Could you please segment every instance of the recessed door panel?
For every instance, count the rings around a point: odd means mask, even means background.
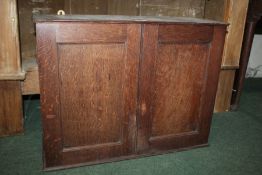
[[[104,144],[119,144],[124,141],[122,137],[124,133],[122,132],[125,122],[128,122],[128,118],[124,115],[124,86],[125,82],[124,77],[126,69],[121,69],[126,66],[125,44],[62,44],[58,46],[59,60],[60,89],[61,113],[63,140],[63,148],[67,148],[81,146],[94,146]]]
[[[158,48],[158,55],[155,64],[155,72],[154,79],[155,83],[154,87],[153,102],[154,109],[152,111],[152,131],[151,139],[158,137],[170,135],[182,134],[187,132],[196,131],[198,126],[199,109],[199,104],[201,104],[201,95],[204,85],[208,45],[188,44],[161,44]]]

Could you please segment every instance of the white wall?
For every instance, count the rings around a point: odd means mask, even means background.
[[[255,35],[254,38],[252,47],[250,57],[248,66],[246,74],[246,77],[262,77],[262,36],[261,34],[259,35]]]

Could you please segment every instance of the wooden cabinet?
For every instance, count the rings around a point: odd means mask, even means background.
[[[35,16],[37,36],[37,53],[39,68],[42,118],[43,122],[44,168],[53,169],[118,160],[139,156],[162,153],[172,150],[188,148],[207,144],[219,73],[226,25],[222,23],[204,20],[181,18],[122,17],[118,16]]]

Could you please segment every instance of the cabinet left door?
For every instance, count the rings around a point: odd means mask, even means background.
[[[140,46],[141,26],[138,24],[112,24],[81,22],[44,22],[36,24],[37,38],[37,50],[40,78],[41,106],[43,130],[44,167],[50,169],[71,166],[75,164],[87,164],[103,162],[132,154],[135,150],[136,116],[136,102]]]

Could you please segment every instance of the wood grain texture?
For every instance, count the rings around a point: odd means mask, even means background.
[[[203,15],[205,0],[178,0],[172,1],[168,0],[156,1],[141,0],[141,4],[139,0],[93,0],[48,0],[41,1],[23,0],[18,0],[19,14],[19,23],[21,39],[21,54],[23,59],[28,59],[36,57],[35,52],[36,39],[35,38],[35,31],[32,19],[32,14],[55,14],[59,9],[63,9],[66,14],[75,14],[112,15],[133,15],[131,16],[143,15],[160,16],[158,15],[167,16],[176,16],[199,17],[203,17]]]
[[[124,101],[114,102],[114,104],[124,103],[123,109],[118,109],[121,110],[117,112],[118,116],[123,111],[121,118],[122,118],[121,125],[122,129],[120,134],[122,135],[122,141],[117,144],[112,144],[112,142],[106,143],[99,145],[90,146],[86,145],[88,147],[81,149],[82,148],[76,150],[72,149],[63,153],[63,164],[68,164],[66,165],[75,164],[80,162],[95,161],[100,161],[112,158],[129,155],[133,154],[135,152],[136,124],[136,103],[138,71],[139,52],[140,46],[140,26],[131,24],[126,26],[127,28],[127,35],[125,47],[125,56],[121,59],[126,58],[125,66],[121,68],[125,70],[123,75],[124,81],[117,89],[122,88],[122,94],[116,90],[113,94],[120,93],[116,96],[121,98],[116,100],[122,100]],[[103,122],[103,126],[111,126],[111,120],[108,124]],[[106,116],[113,121],[115,116]],[[116,125],[117,128],[110,128],[111,130],[115,130],[119,127]],[[77,159],[73,159],[71,158],[77,155]],[[114,82],[114,77],[112,77],[112,81]],[[121,80],[117,80],[116,82],[121,82]],[[112,107],[112,104],[106,108]],[[114,109],[110,109],[111,111],[114,112]],[[110,57],[108,59],[116,59]],[[120,70],[118,68],[113,71]],[[104,78],[108,79],[108,75]],[[98,110],[100,106],[96,106]],[[114,99],[117,97],[111,97]],[[96,99],[99,100],[99,97]]]
[[[5,136],[17,134],[22,132],[23,130],[23,119],[22,104],[22,100],[20,86],[20,82],[18,81],[0,81],[0,137]]]
[[[222,47],[224,40],[225,28],[214,28],[214,36],[209,34],[213,32],[213,28],[209,28],[210,31],[201,33],[203,26],[199,25],[192,26],[194,33],[185,38],[183,43],[182,38],[188,31],[182,31],[180,25],[159,26],[155,25],[146,25],[144,30],[143,51],[143,57],[141,65],[140,94],[139,102],[140,106],[138,137],[138,143],[137,147],[139,152],[164,150],[207,143],[207,136],[209,132],[208,122],[210,124],[214,103],[210,103],[214,98],[217,85],[217,78],[211,79],[210,76],[218,76],[221,61]],[[204,43],[197,39],[201,36],[211,42]],[[174,34],[169,32],[172,27],[174,32],[178,29],[178,36],[174,38]],[[163,42],[161,36],[166,35],[169,39],[167,43]],[[211,66],[214,71],[210,72]],[[184,25],[185,29],[188,26]],[[204,107],[206,104],[208,108]]]
[[[223,54],[222,62],[221,66],[222,72],[230,72],[232,73],[227,73],[220,76],[218,89],[216,97],[215,112],[220,112],[227,111],[230,107],[229,101],[231,100],[232,92],[233,71],[235,71],[239,66],[240,54],[242,45],[242,41],[245,24],[246,14],[247,14],[248,0],[241,1],[233,0],[212,0],[206,1],[205,12],[205,18],[214,20],[218,20],[223,21],[229,23],[228,30],[226,37]],[[216,8],[218,7],[224,7],[222,8]]]
[[[239,67],[240,52],[241,52],[242,43],[244,31],[246,17],[248,5],[248,0],[239,1],[235,0],[209,0],[211,1],[206,1],[205,10],[205,16],[203,16],[207,19],[218,20],[223,21],[229,23],[228,30],[226,37],[223,54],[222,63],[221,67],[226,69],[229,67],[233,67],[233,69],[235,69]],[[225,99],[225,96],[221,97]],[[220,8],[217,7],[222,7]]]
[[[60,9],[64,9],[64,2],[66,0],[44,0],[40,1],[26,0],[17,0],[18,7],[19,23],[20,40],[21,50],[21,54],[22,60],[33,59],[31,58],[36,58],[36,43],[35,26],[32,19],[33,14],[56,14],[56,12]]]
[[[125,69],[121,69],[125,66],[126,59],[125,54],[125,48],[124,44],[63,44],[58,46],[59,58],[59,63],[60,79],[61,83],[60,88],[61,113],[63,124],[63,148],[88,145],[93,146],[110,143],[115,144],[119,144],[123,142],[122,133],[123,127],[122,123],[128,122],[128,118],[123,118],[124,114],[124,101],[123,97],[124,91],[124,81]]]
[[[139,15],[140,11],[140,6],[139,8],[140,0],[124,0],[126,1],[120,0],[108,0],[108,14],[111,15],[126,15],[135,16]]]
[[[77,24],[72,25],[67,23],[64,23],[59,26],[59,31],[57,34],[56,39],[59,44],[59,42],[66,43],[82,43],[97,42],[95,43],[104,42],[123,42],[126,40],[127,32],[126,27],[127,26],[119,24],[121,25],[108,24],[106,27],[104,24],[87,24],[83,23]],[[74,35],[68,35],[68,33],[74,33]]]
[[[207,0],[205,1],[205,5],[204,18],[206,19],[210,19],[214,20],[223,21],[225,20],[225,16],[227,16],[227,14],[228,2],[231,0]]]
[[[239,66],[240,53],[241,51],[243,37],[245,24],[246,17],[248,5],[248,0],[239,1],[233,0],[228,0],[227,5],[225,13],[224,21],[229,23],[228,30],[226,37],[224,49],[222,62],[222,66]]]
[[[141,0],[140,13],[140,15],[145,16],[179,16],[194,17],[201,18],[204,16],[204,12],[205,0]]]
[[[64,0],[65,6],[66,7],[60,9],[64,9],[66,14],[107,14],[108,12],[108,2],[104,0]]]
[[[208,45],[190,44],[161,44],[158,48],[158,58],[155,63],[154,91],[153,100],[152,98],[154,109],[152,113],[152,135],[150,139],[163,136],[177,134],[182,134],[187,132],[196,131],[198,127],[198,120],[201,103],[201,98],[204,86],[204,82],[206,73],[205,71],[208,58]]]
[[[229,111],[230,109],[230,103],[232,94],[234,78],[235,76],[235,70],[221,70],[220,73],[219,78],[218,91],[217,89],[216,100],[215,105],[214,112],[220,112]]]
[[[219,73],[226,26],[222,24],[210,23],[206,25],[202,23],[173,22],[173,24],[160,24],[155,21],[151,24],[137,21],[127,23],[111,23],[76,21],[46,22],[42,21],[36,25],[37,33],[37,46],[39,69],[43,126],[44,132],[43,136],[45,164],[45,169],[53,169],[71,166],[111,161],[121,159],[167,152],[171,150],[198,146],[207,144]]]
[[[20,80],[24,79],[25,74],[21,70],[20,56],[19,39],[18,28],[17,7],[16,0],[0,0],[0,25],[1,23],[0,32],[0,136],[6,136],[21,133],[23,130],[23,120],[22,105],[20,85]]]
[[[25,80],[21,82],[22,93],[23,95],[27,95],[40,94],[39,79],[39,77],[38,66],[35,58],[31,58],[33,59],[25,59],[22,63],[22,68],[25,73],[26,73]]]
[[[103,31],[103,35],[98,35],[94,32],[89,32],[88,37],[92,38],[97,37],[98,41],[92,40],[85,40],[79,41],[77,34],[74,42],[69,44],[67,37],[58,37],[60,32],[63,33],[63,23],[52,24],[37,24],[38,36],[38,56],[40,68],[41,98],[44,127],[45,158],[46,162],[45,167],[51,167],[61,165],[67,165],[90,161],[95,161],[123,155],[127,155],[134,152],[134,140],[136,132],[135,127],[137,79],[140,43],[140,26],[135,24],[125,25],[100,25],[98,31]],[[123,38],[121,32],[116,35],[108,36],[104,34],[110,31],[117,34],[119,27],[125,31],[125,38]],[[88,31],[92,31],[93,27],[98,25],[82,25]],[[65,35],[72,36],[76,32],[72,30]],[[48,129],[51,125],[57,128],[52,131]],[[53,32],[48,36],[43,36],[45,32]],[[55,100],[56,104],[51,103],[49,100]],[[50,30],[57,30],[58,35]],[[49,132],[56,132],[51,137]],[[121,43],[116,39],[121,37]],[[49,52],[53,53],[50,55],[44,55]],[[98,40],[103,36],[105,39]],[[53,95],[49,96],[51,90]],[[79,24],[69,24],[73,26]],[[83,32],[78,34],[83,36]],[[108,43],[111,38],[112,42]],[[48,82],[49,85],[44,85]],[[56,89],[54,92],[52,88]]]
[[[80,22],[111,23],[123,24],[130,23],[137,23],[142,24],[140,23],[149,24],[155,23],[158,24],[172,24],[176,23],[183,24],[196,24],[217,25],[225,25],[226,23],[219,21],[210,20],[198,18],[186,17],[182,17],[160,16],[136,16],[114,15],[34,15],[33,18],[34,21],[39,23],[42,22],[72,22],[70,21]]]
[[[43,141],[45,144],[43,145],[44,155],[44,160],[48,160],[44,162],[44,167],[49,166],[54,166],[60,164],[62,159],[61,156],[62,135],[61,130],[61,124],[59,106],[59,91],[58,70],[57,55],[56,34],[57,24],[36,24],[37,36],[37,60],[39,67],[40,93],[41,108],[43,131]]]
[[[163,43],[167,42],[184,43],[209,43],[212,39],[213,34],[213,30],[212,26],[198,26],[196,31],[196,26],[194,25],[179,25],[175,26],[175,31],[177,32],[174,32],[174,26],[170,25],[161,25],[159,28],[159,42]]]
[[[207,142],[210,131],[212,117],[215,101],[216,94],[220,69],[221,61],[223,50],[225,40],[226,28],[225,26],[218,26],[214,27],[214,32],[213,39],[210,46],[209,61],[207,69],[208,74],[206,76],[206,85],[205,94],[203,97],[203,102],[204,102],[202,107],[203,109],[201,114],[201,118],[202,122],[201,122],[199,127],[200,139],[203,142]]]
[[[17,6],[15,0],[1,0],[0,3],[0,13],[1,17],[0,21],[1,25],[0,32],[1,43],[0,48],[0,80],[17,80],[22,79],[24,78],[24,74],[21,70],[20,57],[19,38],[18,29]]]

